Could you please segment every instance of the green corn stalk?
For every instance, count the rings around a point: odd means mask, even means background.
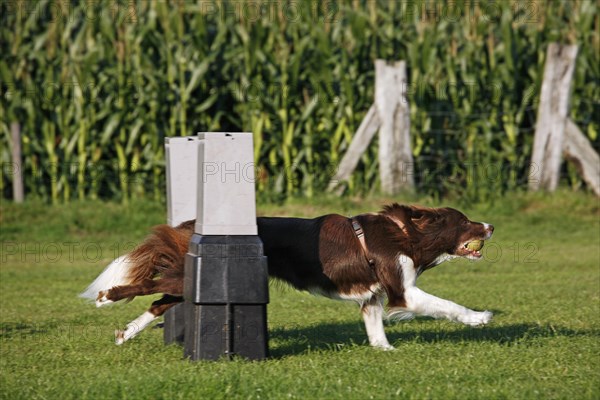
[[[129,187],[128,164],[124,148],[118,139],[115,139],[114,142],[115,150],[116,148],[117,158],[118,176],[122,199],[123,203],[128,203],[129,195]]]
[[[78,199],[81,200],[85,199],[86,182],[85,178],[86,174],[86,165],[88,157],[87,146],[88,126],[87,128],[88,119],[82,117],[83,112],[82,112],[85,107],[83,96],[83,94],[78,88],[76,97],[80,107],[79,120],[80,118],[79,129],[77,139],[77,146],[78,160],[77,165],[78,169],[77,174],[77,179]]]

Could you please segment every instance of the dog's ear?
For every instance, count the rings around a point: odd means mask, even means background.
[[[411,218],[413,206],[401,205],[397,203],[393,203],[383,207],[383,213],[388,215],[393,216],[401,220],[407,220]]]
[[[410,211],[410,220],[414,227],[420,230],[424,228],[428,221],[428,219],[426,215],[426,211],[422,208],[413,206],[411,206]]]
[[[411,206],[410,209],[410,216],[411,220],[417,220],[423,218],[423,217],[425,214],[425,210],[422,208],[414,206]]]
[[[424,226],[429,224],[433,224],[441,219],[441,214],[434,209],[412,206],[411,209],[411,213],[410,218],[413,223],[417,226],[422,228]]]
[[[411,220],[418,220],[431,219],[435,217],[435,214],[431,209],[417,206],[411,206],[410,209],[410,216]]]

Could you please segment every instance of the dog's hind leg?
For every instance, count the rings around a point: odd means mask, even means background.
[[[385,334],[383,322],[383,315],[384,313],[382,301],[378,296],[373,296],[370,300],[362,305],[361,310],[369,340],[370,345],[385,350],[392,350],[395,348],[390,345]]]
[[[144,329],[155,320],[166,312],[170,308],[184,300],[182,297],[168,295],[164,295],[162,298],[152,303],[151,307],[145,312],[137,318],[129,323],[124,330],[115,330],[115,343],[119,345],[139,334]]]
[[[96,306],[99,307],[127,298],[132,299],[132,297],[161,293],[177,296],[182,296],[183,290],[183,279],[159,279],[157,280],[147,280],[139,284],[133,285],[116,286],[106,291],[99,292],[96,302]]]
[[[99,307],[127,298],[131,299],[138,296],[160,293],[155,289],[156,281],[152,280],[146,280],[139,284],[129,285],[115,286],[108,290],[99,292],[96,301],[96,306]]]

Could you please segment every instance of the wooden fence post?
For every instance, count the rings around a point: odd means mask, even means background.
[[[541,189],[552,191],[556,189],[559,179],[565,128],[569,105],[571,84],[578,47],[574,45],[563,45],[552,42],[548,47],[546,58],[539,106],[536,124],[529,179],[529,189],[535,191]]]
[[[376,70],[375,87],[375,102],[381,123],[379,139],[379,166],[382,191],[387,194],[396,194],[405,189],[412,188],[413,184],[412,170],[413,162],[410,140],[410,118],[408,104],[405,94],[406,88],[406,66],[404,61],[396,62],[388,64],[385,60],[376,60],[375,65]]]
[[[564,156],[567,160],[574,164],[579,173],[588,186],[592,189],[595,194],[600,197],[600,157],[591,145],[589,141],[573,121],[567,119],[565,131]]]
[[[22,153],[21,148],[21,128],[19,122],[11,122],[11,132],[12,146],[11,153],[13,165],[13,172],[14,172],[12,181],[13,195],[13,199],[15,203],[22,203],[24,200],[23,171]]]
[[[375,60],[376,73],[375,86],[375,102],[370,108],[358,129],[334,176],[329,183],[328,190],[341,194],[343,188],[340,183],[348,180],[375,134],[379,131],[379,166],[382,191],[387,194],[395,194],[406,189],[412,189],[414,182],[412,174],[413,168],[413,162],[410,137],[410,119],[409,108],[405,93],[407,85],[406,65],[404,61],[389,63],[384,60]]]
[[[362,155],[366,150],[372,139],[380,127],[380,121],[375,104],[371,106],[355,134],[350,145],[345,154],[334,177],[330,182],[328,188],[329,191],[335,191],[339,196],[343,191],[343,186],[338,184],[342,181],[347,181],[356,167]]]

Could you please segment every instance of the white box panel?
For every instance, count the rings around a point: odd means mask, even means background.
[[[197,192],[198,190],[196,232],[202,235],[257,235],[255,196],[255,169],[253,157],[253,138],[251,133],[200,132],[198,138]]]
[[[198,145],[199,141],[198,136],[192,136],[188,137],[165,137],[166,182],[167,186],[167,221],[169,225],[176,226],[185,221],[196,219],[197,204]]]

